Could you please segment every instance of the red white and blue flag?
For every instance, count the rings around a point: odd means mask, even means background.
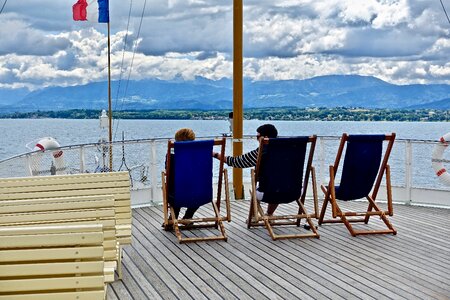
[[[90,0],[88,4],[86,0],[79,0],[72,6],[73,12],[73,19],[76,21],[87,21],[103,23],[109,23],[109,5],[108,0]]]

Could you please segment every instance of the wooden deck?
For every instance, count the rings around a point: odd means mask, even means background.
[[[450,210],[399,205],[394,207],[395,216],[390,219],[398,231],[398,235],[378,235],[351,237],[343,224],[326,225],[319,227],[320,239],[304,239],[272,241],[264,227],[247,230],[245,223],[249,201],[233,201],[232,206],[232,223],[225,223],[229,242],[205,242],[193,244],[178,244],[174,233],[162,231],[162,206],[133,209],[133,244],[125,247],[123,262],[123,281],[117,281],[108,286],[108,299],[378,299],[450,299]],[[343,203],[344,207],[363,207],[362,202]],[[380,226],[382,221],[375,219],[369,222]],[[286,210],[285,206],[278,209]]]

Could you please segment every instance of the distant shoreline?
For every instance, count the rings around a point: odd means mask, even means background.
[[[379,121],[448,122],[450,121],[450,110],[424,109],[391,109],[357,108],[298,108],[285,107],[281,108],[257,108],[245,109],[244,114],[244,119],[299,121]],[[112,112],[115,119],[142,119],[183,120],[227,120],[230,110],[137,110],[135,111],[122,111]],[[97,110],[72,109],[74,110],[56,111],[41,111],[21,113],[10,113],[0,114],[0,119],[38,119],[42,118],[67,119],[98,119],[101,111]]]

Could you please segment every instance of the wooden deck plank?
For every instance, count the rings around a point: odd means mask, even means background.
[[[320,239],[304,239],[272,241],[265,228],[247,229],[245,223],[248,211],[249,201],[232,201],[232,223],[224,223],[228,236],[228,242],[219,241],[188,244],[179,244],[174,234],[161,230],[162,207],[139,208],[133,211],[133,244],[124,248],[124,279],[110,284],[108,290],[108,299],[311,299],[450,299],[450,238],[450,210],[434,208],[394,205],[394,217],[389,218],[398,232],[397,236],[383,235],[351,237],[343,224],[328,224],[319,227]],[[352,201],[340,205],[351,208],[365,208],[365,204]],[[370,220],[370,226],[380,228],[379,220]],[[281,232],[292,232],[291,229],[275,229]],[[203,233],[186,233],[193,236],[203,235]],[[279,210],[284,211],[290,207],[280,206]],[[198,216],[205,212],[200,208]]]
[[[270,299],[270,296],[276,296],[266,287],[246,274],[245,272],[237,273],[235,271],[236,265],[232,262],[222,258],[220,253],[216,253],[216,251],[206,250],[201,247],[202,242],[197,244],[192,243],[183,245],[200,255],[209,265],[209,269],[212,266],[226,277],[227,279],[232,281],[239,288],[238,295],[242,294],[243,292],[252,298],[257,297],[263,299]],[[175,239],[175,235],[169,232],[165,232],[166,235]],[[153,216],[158,216],[158,220],[161,214],[155,214],[154,212]],[[157,223],[160,223],[159,219]],[[202,244],[208,244],[207,242]]]
[[[296,240],[282,240],[273,242],[274,246],[272,250],[273,252],[282,254],[282,257],[291,257],[291,264],[298,264],[298,262],[302,260],[309,265],[301,266],[313,272],[320,272],[322,277],[326,276],[328,280],[336,283],[346,291],[341,295],[345,298],[353,297],[364,292],[364,299],[375,299],[376,297],[380,298],[381,295],[377,295],[370,287],[371,283],[366,280],[365,283],[358,282],[351,278],[356,276],[350,271],[345,268],[343,268],[338,264],[336,264],[340,259],[326,256],[319,256],[319,261],[317,256],[321,255],[321,251],[317,251],[321,248],[320,240],[314,239],[300,239]],[[270,238],[267,234],[267,229],[260,227],[249,231],[267,242],[271,242]],[[248,213],[244,211],[244,216]],[[331,290],[335,291],[336,287]],[[305,245],[309,243],[309,247]],[[281,243],[284,246],[280,247]],[[349,281],[353,282],[350,285]],[[323,280],[317,282],[323,282]]]
[[[178,258],[174,253],[178,252],[178,247],[173,249],[177,251],[172,251],[167,243],[164,244],[155,238],[150,242],[147,237],[151,236],[151,234],[148,230],[145,225],[149,225],[147,221],[143,226],[140,222],[135,222],[134,225],[136,229],[134,232],[136,237],[138,238],[139,243],[142,243],[143,250],[138,248],[141,254],[145,255],[148,252],[153,254],[155,258],[168,272],[167,277],[163,277],[166,281],[177,280],[184,289],[189,293],[192,298],[201,299],[219,299],[221,298],[216,291],[210,288],[204,281],[197,278],[196,273],[191,270],[188,265],[181,271],[179,270],[179,266],[185,264],[185,261]],[[186,260],[190,260],[190,258],[186,256]],[[157,275],[162,277],[162,273]]]
[[[220,292],[224,299],[251,299],[248,295],[240,293],[240,289],[230,281],[217,270],[215,268],[211,268],[211,264],[187,245],[182,245],[186,247],[180,248],[180,245],[174,235],[170,234],[159,234],[153,236],[153,242],[162,243],[166,248],[175,249],[179,249],[176,251],[171,251],[180,258],[186,266],[188,268],[194,272],[195,276],[200,276],[216,291]],[[137,220],[144,223],[151,230],[147,231],[150,235],[156,231],[160,232],[162,219],[160,216],[160,212],[157,208],[153,211],[149,210],[140,210],[136,213],[134,215]]]

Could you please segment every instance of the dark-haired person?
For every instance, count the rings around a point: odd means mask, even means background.
[[[243,168],[256,167],[259,149],[259,147],[240,156],[227,156],[221,157],[219,153],[213,151],[213,157],[217,159],[222,160],[229,166],[236,168]],[[278,136],[278,132],[275,126],[271,124],[265,124],[257,127],[257,136],[258,142],[264,138],[275,138]],[[272,216],[278,205],[274,203],[268,203],[266,214]],[[257,190],[256,193],[257,199],[261,200],[263,196],[263,193]]]

